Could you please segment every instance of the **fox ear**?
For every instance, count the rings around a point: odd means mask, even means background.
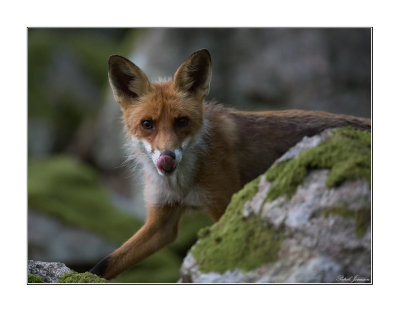
[[[121,56],[117,55],[112,55],[109,59],[109,66],[108,75],[110,84],[113,90],[114,96],[117,101],[122,105],[130,99],[135,99],[139,97],[148,92],[151,88],[150,82],[146,76],[139,67],[134,64],[127,59]]]
[[[211,78],[211,57],[209,52],[205,49],[193,53],[185,62],[180,65],[174,76],[174,85],[176,90],[182,91],[189,94],[202,99],[208,94],[209,90],[209,86]]]

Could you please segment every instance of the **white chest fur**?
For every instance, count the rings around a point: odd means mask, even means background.
[[[146,172],[147,176],[147,180],[145,184],[145,200],[147,204],[153,205],[178,204],[186,206],[188,208],[201,209],[207,206],[208,198],[206,190],[197,185],[192,182],[192,174],[184,170],[180,171],[178,167],[176,172],[170,176],[161,176],[153,170]]]

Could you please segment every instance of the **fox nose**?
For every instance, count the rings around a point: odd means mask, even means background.
[[[169,150],[166,150],[160,154],[160,158],[162,156],[167,156],[172,157],[175,161],[176,156],[174,152]]]
[[[163,152],[162,152],[159,157],[157,161],[157,168],[162,171],[166,173],[171,173],[175,170],[176,166],[175,156],[176,158],[176,156],[174,152],[167,150]]]

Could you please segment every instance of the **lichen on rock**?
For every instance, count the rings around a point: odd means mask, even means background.
[[[181,282],[214,283],[325,283],[353,281],[371,282],[371,244],[370,133],[349,128],[327,130],[311,138],[305,138],[281,157],[268,172],[246,185],[243,190],[234,195],[223,217],[216,224],[199,232],[199,239],[185,259],[181,269]]]
[[[196,259],[202,271],[207,272],[213,271],[221,273],[231,269],[238,268],[244,271],[248,271],[257,267],[263,263],[275,261],[284,235],[282,229],[276,229],[272,226],[258,217],[254,215],[245,218],[242,213],[244,204],[249,200],[257,193],[259,178],[245,186],[240,192],[234,195],[225,213],[219,222],[203,230],[199,234],[199,240],[192,250],[192,252]]]
[[[333,130],[331,135],[320,144],[316,146],[303,151],[298,157],[292,159],[276,162],[276,164],[270,168],[266,174],[267,179],[273,183],[266,200],[271,201],[286,193],[289,198],[294,194],[298,185],[301,184],[307,174],[310,170],[321,169],[329,169],[330,171],[325,183],[329,187],[339,186],[343,181],[362,179],[370,183],[371,175],[371,156],[370,152],[371,142],[371,136],[369,131],[364,131],[348,127],[344,127]]]
[[[355,223],[355,233],[358,238],[362,237],[365,233],[367,229],[370,224],[371,218],[371,207],[369,206],[364,207],[358,210],[351,210],[345,206],[340,207],[331,207],[323,212],[323,216],[337,215],[346,218],[350,218],[354,219]]]
[[[46,262],[40,261],[28,260],[28,284],[35,283],[106,283],[106,280],[88,272],[82,273],[78,273],[74,271],[67,267],[64,263],[56,262]]]
[[[105,283],[108,281],[96,275],[88,272],[83,273],[71,272],[72,273],[67,273],[62,276],[57,282],[58,283]]]
[[[53,283],[57,281],[61,276],[67,273],[69,273],[72,271],[64,263],[56,262],[47,262],[28,260],[28,273],[35,276],[40,278],[43,282],[48,283]],[[38,281],[36,278],[36,281],[31,283],[35,283]],[[33,278],[31,275],[30,279],[33,280]],[[29,281],[29,275],[28,276],[28,283]]]
[[[28,274],[28,283],[45,283],[42,278],[36,275],[29,273]]]

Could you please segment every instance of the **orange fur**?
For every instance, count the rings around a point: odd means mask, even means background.
[[[138,162],[142,164],[145,178],[145,198],[147,205],[147,220],[143,227],[124,244],[109,256],[98,263],[91,271],[106,278],[111,278],[163,247],[175,239],[180,218],[186,209],[194,208],[203,210],[212,220],[217,221],[222,215],[233,194],[242,188],[244,184],[266,171],[276,159],[305,136],[311,136],[329,128],[349,125],[366,129],[371,128],[369,119],[319,112],[313,112],[296,110],[264,112],[242,112],[203,102],[208,92],[211,73],[211,61],[208,51],[201,50],[191,55],[178,69],[172,81],[159,83],[151,83],[140,69],[129,61],[119,56],[111,56],[110,61],[109,78],[116,100],[120,103],[124,121],[128,135],[132,141],[133,151]],[[167,161],[176,165],[172,172],[167,171],[163,166],[159,168],[159,160],[167,150],[169,156],[165,156]],[[149,121],[152,128],[146,128],[143,124],[144,121]]]

